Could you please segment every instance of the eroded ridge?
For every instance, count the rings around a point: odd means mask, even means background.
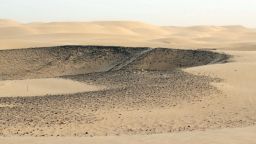
[[[2,80],[11,79],[41,78],[47,77],[49,78],[67,75],[74,75],[90,73],[111,71],[123,69],[138,70],[172,70],[176,68],[197,66],[212,63],[220,62],[226,59],[226,55],[209,51],[189,50],[180,50],[159,48],[155,49],[147,48],[136,48],[118,47],[96,46],[61,46],[57,47],[37,48],[13,50],[0,50],[0,72]]]

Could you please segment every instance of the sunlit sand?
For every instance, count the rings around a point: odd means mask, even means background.
[[[50,79],[38,79],[18,80],[12,80],[0,81],[0,97],[8,97],[29,96],[38,96],[55,95],[68,94],[85,92],[90,91],[94,91],[101,90],[103,87],[96,86],[90,85],[84,83],[76,82],[71,80],[52,78],[48,78]]]

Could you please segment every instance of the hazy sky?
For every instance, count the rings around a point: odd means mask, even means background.
[[[39,21],[86,21],[109,20],[136,20],[161,25],[243,25],[252,27],[256,27],[256,0],[0,0],[0,18],[8,19],[12,19],[24,22]]]

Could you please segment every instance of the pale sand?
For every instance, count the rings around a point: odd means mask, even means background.
[[[250,107],[256,112],[256,84],[256,51],[228,51],[230,52],[225,52],[233,56],[231,60],[232,62],[225,64],[219,64],[203,66],[191,68],[189,68],[185,70],[194,74],[206,73],[212,75],[214,75],[224,80],[224,82],[215,84],[214,85],[218,87],[218,88],[226,93],[228,97],[226,105],[233,105],[235,110],[235,108],[241,108],[245,107],[249,105],[253,107]]]
[[[153,25],[140,22],[124,21],[100,22],[65,22],[43,23],[31,23],[25,24],[13,21],[5,20],[0,20],[0,49],[22,48],[35,47],[78,44],[76,45],[107,45],[130,46],[164,47],[177,48],[213,48],[230,49],[249,50],[253,50],[256,45],[256,29],[248,28],[240,26],[204,26],[182,27],[176,27],[172,26],[166,27]]]
[[[224,52],[234,56],[231,63],[202,66],[191,68],[186,69],[185,71],[198,75],[203,74],[208,74],[212,76],[216,76],[223,79],[224,81],[220,83],[214,84],[212,85],[216,86],[226,94],[226,98],[216,100],[216,104],[217,102],[221,103],[227,108],[238,113],[241,112],[246,115],[252,111],[251,115],[256,115],[256,51],[226,51]],[[248,129],[230,129],[231,134],[225,134],[221,133],[218,137],[210,136],[207,143],[211,142],[212,143],[256,143],[256,138],[255,127],[252,127]],[[222,139],[219,141],[214,141],[217,139]],[[243,135],[235,135],[238,133]],[[203,138],[206,136],[204,135],[201,137]]]
[[[228,129],[214,130],[202,131],[188,132],[169,134],[144,135],[124,136],[118,136],[96,137],[91,138],[73,137],[66,137],[56,138],[52,137],[46,138],[20,137],[14,137],[0,138],[0,143],[7,144],[19,144],[17,143],[32,144],[69,144],[73,143],[78,144],[145,144],[202,144],[255,144],[255,139],[256,127],[249,127],[247,128],[240,128]]]
[[[45,79],[37,79],[17,80],[12,80],[0,81],[0,97],[8,97],[29,96],[39,96],[54,95],[67,94],[78,93],[82,92],[95,91],[103,89],[103,86],[96,86],[78,82],[70,80],[53,78],[49,78]]]
[[[199,75],[205,75],[216,76],[225,80],[221,83],[213,84],[225,93],[225,97],[206,100],[204,104],[194,105],[189,105],[183,109],[175,108],[180,111],[174,115],[191,114],[203,118],[203,115],[212,111],[219,113],[231,112],[237,120],[245,118],[250,115],[252,116],[256,115],[256,51],[256,30],[238,26],[218,27],[207,26],[191,27],[161,27],[135,22],[101,22],[79,23],[41,23],[21,24],[16,22],[3,20],[5,21],[0,21],[0,49],[7,49],[70,44],[88,44],[138,46],[188,48],[213,48],[220,49],[221,51],[235,56],[231,63],[210,65],[185,69],[185,71],[191,73]],[[106,137],[82,138],[41,138],[1,138],[0,143],[87,143],[226,143],[256,143],[256,128],[252,126],[253,127],[243,128],[216,130],[209,130],[198,132],[190,132],[144,136],[138,135],[134,136]],[[201,111],[202,105],[208,104],[208,111]],[[166,111],[157,112],[157,108],[155,114],[164,116]],[[242,114],[239,117],[235,116],[236,113]],[[224,105],[225,111],[220,107]],[[168,112],[169,115],[176,112]]]

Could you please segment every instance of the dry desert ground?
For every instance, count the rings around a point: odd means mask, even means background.
[[[239,26],[193,26],[189,27],[157,26],[133,21],[93,22],[83,22],[21,23],[9,20],[0,20],[0,143],[6,144],[23,143],[31,143],[35,144],[50,143],[58,144],[69,143],[144,143],[151,144],[162,143],[189,144],[193,143],[246,144],[256,144],[256,29]]]

